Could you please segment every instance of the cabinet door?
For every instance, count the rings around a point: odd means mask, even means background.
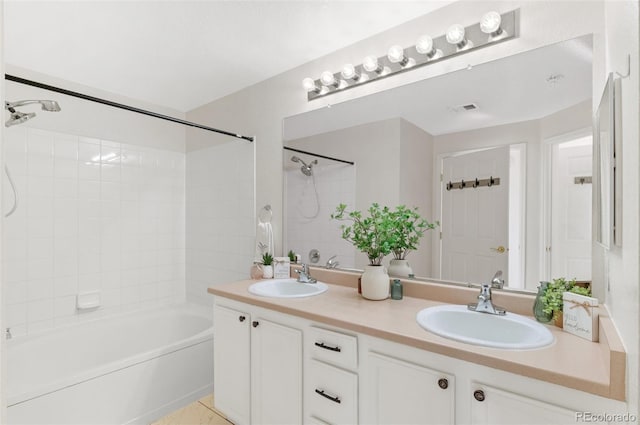
[[[236,424],[250,424],[250,385],[250,330],[251,318],[249,314],[215,305],[214,311],[214,403],[216,408]]]
[[[420,424],[424,425],[433,424],[454,424],[454,377],[419,365],[374,353],[368,353],[368,360],[369,366],[367,371],[370,379],[371,387],[367,404],[373,411],[372,422],[378,424]]]
[[[471,418],[472,424],[506,425],[543,424],[547,425],[560,424],[575,424],[577,419],[574,411],[510,392],[479,384],[474,384],[471,400]]]
[[[252,394],[252,422],[256,424],[297,424],[302,422],[302,331],[262,319],[253,319],[251,340]]]

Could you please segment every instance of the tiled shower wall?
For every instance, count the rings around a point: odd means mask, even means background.
[[[342,232],[340,228],[343,223],[329,218],[340,203],[346,204],[351,211],[355,205],[355,190],[356,173],[354,165],[334,164],[322,160],[313,168],[315,183],[311,176],[303,175],[297,165],[294,170],[289,169],[285,173],[286,221],[286,235],[285,252],[292,250],[301,256],[304,263],[310,263],[309,251],[316,248],[320,253],[319,265],[324,266],[329,258],[335,255],[340,267],[355,268],[355,251],[352,245],[341,238]]]
[[[214,298],[206,292],[209,286],[225,282],[247,279],[253,259],[256,225],[254,199],[254,144],[236,139],[217,146],[197,150],[187,153],[187,174],[186,191],[187,209],[186,284],[187,300],[204,304],[211,304]]]
[[[16,185],[18,196],[18,206],[14,214],[4,219],[3,252],[5,323],[16,336],[104,315],[161,304],[184,298],[185,194],[185,154],[33,129],[22,126],[7,129],[5,143],[6,162]],[[76,311],[76,294],[100,290],[103,305],[95,311],[83,312]],[[13,193],[4,175],[3,215],[13,207]]]

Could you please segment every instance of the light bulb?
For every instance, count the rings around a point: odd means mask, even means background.
[[[378,63],[377,57],[371,55],[364,58],[363,63],[363,68],[368,72],[380,72],[381,68]]]
[[[490,11],[483,15],[480,22],[480,27],[482,32],[488,34],[492,34],[500,31],[501,17],[499,13],[494,11]]]
[[[446,33],[446,40],[451,44],[459,44],[465,41],[465,29],[461,24],[457,24],[450,26]]]
[[[402,65],[406,64],[407,59],[405,55],[404,54],[404,49],[399,45],[394,45],[390,47],[388,51],[387,56],[390,62],[395,63],[399,63]]]
[[[320,79],[321,83],[325,86],[329,87],[330,86],[336,86],[336,81],[334,75],[329,71],[325,71],[321,74]]]
[[[359,78],[359,76],[355,68],[352,64],[345,64],[341,72],[342,77],[348,80],[355,80]]]
[[[433,39],[429,35],[425,35],[421,37],[417,41],[416,45],[416,49],[418,53],[423,54],[428,54],[432,52],[433,48]]]
[[[305,90],[310,91],[318,91],[318,87],[315,82],[312,78],[307,77],[303,79],[302,84]]]

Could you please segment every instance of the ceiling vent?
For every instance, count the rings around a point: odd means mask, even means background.
[[[470,103],[468,104],[460,105],[448,108],[451,112],[455,112],[456,113],[474,111],[479,109],[478,105],[474,103]]]

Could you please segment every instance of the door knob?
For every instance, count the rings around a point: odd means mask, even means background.
[[[496,248],[489,248],[492,250],[501,254],[507,251],[507,249],[503,246],[499,246]]]

